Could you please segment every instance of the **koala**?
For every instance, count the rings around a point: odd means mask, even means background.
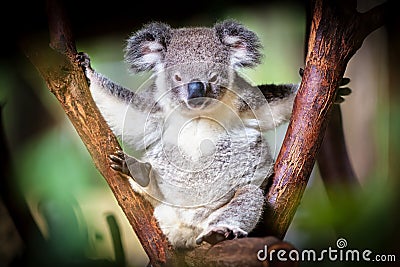
[[[179,28],[175,29],[164,23],[154,22],[146,25],[129,37],[125,50],[125,60],[132,72],[152,72],[151,78],[135,91],[123,87],[95,71],[91,66],[89,56],[80,52],[76,58],[85,71],[93,98],[101,113],[114,133],[122,143],[123,150],[111,155],[111,167],[128,177],[133,188],[151,202],[154,208],[154,215],[161,229],[173,246],[177,248],[192,248],[204,242],[212,244],[228,239],[246,237],[256,226],[262,214],[264,205],[264,188],[273,171],[273,156],[265,137],[266,132],[289,120],[298,84],[270,85],[254,86],[239,72],[241,68],[251,68],[260,64],[262,46],[256,34],[238,22],[231,20],[226,20],[209,27]]]

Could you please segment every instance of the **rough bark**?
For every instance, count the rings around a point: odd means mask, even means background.
[[[338,186],[355,187],[359,189],[359,184],[348,155],[343,129],[342,114],[340,105],[334,105],[330,117],[317,159],[320,173],[326,187],[329,192],[329,188]],[[311,6],[307,4],[306,9],[306,27],[305,50],[305,58],[308,53],[308,46],[312,21],[313,20]],[[334,202],[333,196],[331,196],[331,201]]]
[[[297,250],[294,246],[275,237],[269,236],[271,237],[245,238],[224,241],[213,246],[207,245],[186,253],[185,258],[185,262],[190,266],[226,267],[245,266],[249,267],[268,266],[293,266],[291,267],[299,266],[299,262],[291,261],[288,255],[293,250]],[[287,261],[279,261],[276,257],[278,251],[284,251]],[[264,254],[266,250],[267,255]],[[272,254],[272,261],[270,257]],[[260,256],[261,260],[257,258]]]
[[[365,13],[357,13],[356,8],[356,1],[339,1],[317,0],[311,3],[312,19],[306,59],[306,64],[303,77],[294,105],[292,115],[285,138],[274,168],[275,174],[269,191],[266,198],[267,208],[264,219],[267,225],[267,233],[278,237],[283,238],[292,220],[303,194],[320,148],[335,99],[339,82],[343,75],[348,62],[355,52],[360,48],[365,37],[384,23],[384,4],[376,7]]]

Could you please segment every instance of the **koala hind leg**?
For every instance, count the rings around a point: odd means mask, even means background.
[[[227,239],[231,239],[243,237],[246,237],[250,231],[254,229],[262,213],[264,200],[264,196],[262,190],[257,186],[251,184],[242,187],[237,190],[231,201],[219,209],[213,212],[208,219],[203,232],[197,237],[196,241],[197,245],[204,241],[211,244],[217,243]]]

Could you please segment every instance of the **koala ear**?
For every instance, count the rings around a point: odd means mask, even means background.
[[[245,27],[239,23],[232,20],[227,20],[216,24],[215,23],[214,27],[216,34],[222,43],[228,47],[230,55],[230,60],[232,67],[253,67],[260,63],[262,54],[261,54],[260,50],[262,46],[256,34]]]
[[[134,72],[148,71],[157,69],[163,62],[164,56],[171,37],[172,31],[169,25],[163,23],[155,22],[147,25],[135,33],[128,39],[126,48],[125,49],[125,60],[129,65],[130,70]]]

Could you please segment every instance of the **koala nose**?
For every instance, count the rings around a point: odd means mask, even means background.
[[[191,82],[187,85],[188,91],[188,99],[191,99],[200,97],[204,97],[206,92],[204,83],[197,81],[193,81],[195,82]]]

